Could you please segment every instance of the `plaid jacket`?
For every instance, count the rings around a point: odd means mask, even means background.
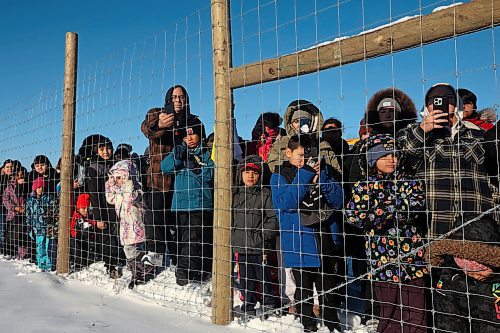
[[[462,212],[475,214],[483,212],[494,206],[493,195],[496,189],[490,185],[484,163],[485,159],[485,151],[483,147],[483,138],[484,132],[474,124],[467,122],[462,122],[458,132],[454,137],[439,138],[433,137],[432,133],[425,133],[418,124],[413,124],[398,132],[397,139],[397,147],[403,154],[403,163],[413,171],[417,178],[423,180],[426,186],[426,194],[429,211],[431,215],[428,224],[429,237],[436,237],[451,230],[454,222]]]

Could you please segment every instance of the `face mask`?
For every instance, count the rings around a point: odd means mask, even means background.
[[[341,141],[341,130],[336,128],[328,128],[323,131],[323,139],[325,140],[333,146],[335,144]]]
[[[300,118],[299,121],[299,129],[301,133],[305,133],[306,134],[310,132],[311,121],[309,119],[305,118]]]

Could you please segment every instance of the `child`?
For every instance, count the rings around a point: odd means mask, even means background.
[[[255,311],[257,288],[257,284],[261,282],[261,303],[263,311],[278,305],[271,285],[271,268],[266,262],[271,250],[275,249],[275,240],[278,228],[278,221],[272,205],[271,193],[268,187],[262,187],[262,176],[263,166],[262,159],[255,155],[249,155],[238,166],[236,181],[236,185],[233,192],[232,213],[232,238],[233,252],[237,261],[240,282],[239,287],[244,299],[244,304],[239,308],[242,316],[255,316]]]
[[[119,226],[120,242],[123,247],[125,254],[127,266],[132,273],[132,279],[129,285],[131,289],[136,285],[145,283],[153,277],[154,267],[141,262],[145,254],[146,244],[146,238],[145,219],[148,212],[143,202],[142,194],[143,196],[142,186],[139,181],[139,176],[134,163],[129,160],[123,160],[113,165],[109,172],[109,178],[106,182],[106,199],[109,204],[114,205],[119,222]]]
[[[395,152],[394,138],[387,134],[379,134],[368,137],[361,148],[359,159],[359,165],[366,180],[359,181],[353,186],[351,199],[347,206],[346,215],[348,223],[363,229],[366,235],[366,251],[368,262],[372,269],[371,277],[374,281],[375,300],[380,303],[380,317],[377,332],[401,332],[403,324],[403,332],[426,332],[426,320],[423,276],[428,273],[423,261],[423,248],[414,253],[410,253],[422,246],[421,233],[418,223],[418,213],[424,209],[425,199],[422,183],[411,179],[397,171],[398,161]]]
[[[53,167],[49,159],[44,155],[39,155],[34,158],[33,164],[32,162],[31,167],[32,169],[27,176],[28,180],[28,186],[32,186],[34,180],[39,177],[43,177],[45,182],[45,193],[52,195],[54,198],[56,194],[56,187],[60,180],[60,176]]]
[[[339,249],[340,242],[335,231],[337,223],[333,209],[341,209],[343,198],[343,191],[341,185],[336,182],[329,172],[323,160],[314,163],[310,157],[305,164],[305,154],[309,153],[312,143],[310,137],[305,135],[300,136],[295,135],[290,138],[285,153],[288,160],[276,169],[271,179],[273,205],[278,214],[284,263],[286,267],[291,267],[296,284],[296,289],[294,298],[298,314],[306,332],[313,332],[317,331],[316,319],[313,310],[313,287],[315,286],[320,298],[320,302],[323,306],[323,318],[329,331],[340,330],[337,310],[340,305],[340,291],[334,292],[326,292],[342,282],[344,264],[340,261],[341,253]]]
[[[205,135],[204,127],[198,118],[192,118],[187,121],[187,127],[183,130],[179,130],[179,135],[183,136],[183,143],[174,147],[173,151],[169,153],[161,163],[161,170],[165,173],[175,173],[174,192],[171,211],[175,215],[179,232],[178,258],[177,262],[176,281],[178,285],[183,286],[191,280],[204,281],[211,276],[212,251],[213,198],[214,163],[211,159],[211,150],[202,146]]]
[[[87,266],[95,260],[94,255],[96,251],[96,222],[90,218],[91,212],[90,195],[85,193],[79,195],[77,199],[76,208],[71,219],[70,226],[70,246],[72,261],[75,266],[75,270],[79,270]]]
[[[113,153],[113,145],[109,138],[97,134],[92,136],[87,143],[92,144],[92,157],[88,166],[85,172],[85,177],[84,192],[90,194],[90,200],[92,208],[92,218],[96,221],[97,233],[97,243],[99,250],[98,252],[105,264],[108,273],[110,277],[115,278],[119,277],[121,273],[117,268],[122,252],[119,246],[118,234],[117,219],[114,207],[106,201],[105,184],[110,169],[113,165],[112,157]]]
[[[32,184],[32,193],[29,195],[26,206],[26,223],[30,231],[30,237],[35,238],[36,244],[36,255],[38,267],[44,271],[49,271],[56,266],[51,262],[50,251],[53,241],[51,237],[54,233],[55,228],[54,218],[56,209],[52,195],[44,193],[45,181],[43,177],[37,177]]]
[[[438,282],[433,285],[436,289],[433,297],[435,314],[434,322],[438,332],[455,332],[464,333],[472,332],[491,333],[500,331],[500,240],[497,222],[487,215],[474,221],[452,234],[449,238],[432,243],[427,253],[430,259],[431,267],[440,273]],[[458,227],[476,217],[470,213],[458,218],[453,227]]]
[[[3,204],[7,211],[6,218],[6,255],[14,256],[18,259],[23,260],[28,253],[26,238],[26,233],[24,220],[25,212],[25,183],[26,169],[21,167],[13,172],[10,182],[4,192],[2,198]]]

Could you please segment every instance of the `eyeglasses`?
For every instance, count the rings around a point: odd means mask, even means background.
[[[185,97],[184,95],[172,95],[171,98],[172,101],[174,101],[178,100],[184,102],[186,98]]]

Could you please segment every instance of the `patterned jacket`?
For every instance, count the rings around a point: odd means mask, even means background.
[[[33,193],[31,193],[28,198],[26,205],[26,223],[34,232],[35,236],[52,236],[56,235],[57,223],[57,207],[53,198],[52,195],[46,194],[42,194],[42,196],[38,197]]]
[[[16,181],[11,181],[4,191],[2,198],[2,202],[7,211],[6,218],[7,223],[15,218],[14,217],[18,214],[15,210],[15,207],[24,207],[24,198],[23,191],[24,185],[18,185]]]
[[[416,250],[422,246],[421,229],[418,224],[418,213],[425,208],[425,195],[421,182],[408,179],[400,175],[377,176],[369,175],[366,181],[357,182],[352,188],[352,197],[347,206],[346,212],[347,222],[363,229],[366,234],[366,250],[367,258],[373,271],[386,264],[393,263],[385,268],[372,274],[373,279],[381,281],[392,281],[396,282],[418,278],[427,273],[423,258],[423,249]],[[416,251],[416,253],[409,255],[412,251]]]
[[[416,178],[425,180],[427,205],[431,215],[431,222],[429,226],[429,237],[436,237],[449,231],[457,217],[463,212],[470,213],[480,213],[494,207],[493,195],[496,189],[490,185],[485,167],[485,151],[483,147],[483,131],[475,125],[469,122],[462,122],[454,137],[439,138],[430,133],[425,133],[419,124],[413,124],[398,132],[397,139],[398,150],[401,150],[406,159],[405,164],[412,166],[407,170],[416,174]]]

